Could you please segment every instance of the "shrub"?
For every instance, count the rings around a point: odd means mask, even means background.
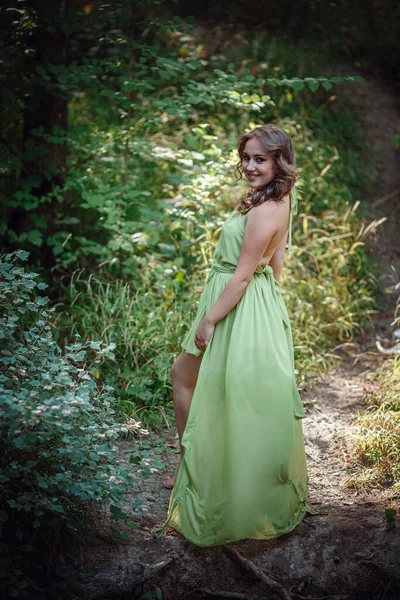
[[[28,252],[18,251],[1,257],[0,274],[0,338],[2,342],[0,354],[0,521],[3,525],[1,545],[6,558],[2,559],[2,572],[7,573],[6,584],[9,595],[16,596],[23,590],[36,584],[23,575],[24,570],[15,558],[33,549],[43,535],[48,539],[52,531],[74,532],[79,518],[100,501],[115,505],[124,502],[123,495],[129,485],[138,485],[138,474],[148,474],[148,464],[138,456],[131,457],[136,465],[136,473],[114,459],[118,449],[115,442],[122,433],[138,432],[140,424],[130,420],[124,424],[114,423],[112,406],[112,388],[107,385],[101,386],[96,379],[99,362],[112,357],[113,344],[103,347],[101,342],[72,343],[61,349],[53,339],[52,308],[47,308],[48,298],[39,296],[37,292],[45,288],[47,284],[35,282],[37,275],[18,266],[18,260],[27,260]]]

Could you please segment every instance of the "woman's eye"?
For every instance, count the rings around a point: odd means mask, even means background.
[[[259,163],[264,162],[264,159],[260,158],[258,158],[255,160],[261,162]],[[247,161],[250,159],[248,157],[244,157],[244,160]]]

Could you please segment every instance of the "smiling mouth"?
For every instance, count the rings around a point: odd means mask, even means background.
[[[258,177],[258,175],[248,175],[246,176],[250,179],[254,179]]]

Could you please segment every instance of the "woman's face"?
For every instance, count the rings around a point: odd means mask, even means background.
[[[265,150],[258,139],[254,137],[248,140],[245,145],[243,150],[242,167],[250,187],[255,188],[260,188],[270,183],[275,177],[274,163],[272,155]]]

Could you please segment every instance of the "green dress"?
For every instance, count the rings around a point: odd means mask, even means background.
[[[302,419],[306,416],[296,384],[292,335],[288,313],[281,292],[281,285],[274,279],[272,267],[258,265],[252,279],[240,301],[216,326],[212,337],[204,353],[195,346],[194,338],[201,321],[218,299],[237,266],[245,227],[245,216],[233,211],[224,223],[207,282],[200,299],[197,314],[181,346],[189,353],[203,356],[182,441],[185,450],[170,498],[167,520],[156,535],[163,535],[172,527],[197,546],[213,546],[248,538],[262,540],[274,538],[291,531],[301,522],[306,513],[317,514],[306,502],[308,494],[308,477],[302,425]],[[292,217],[298,207],[292,196],[288,247],[291,247]]]

